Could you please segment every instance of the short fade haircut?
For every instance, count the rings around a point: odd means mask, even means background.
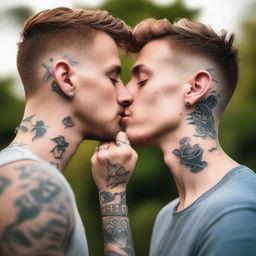
[[[34,83],[38,82],[36,74],[38,66],[40,65],[39,60],[44,54],[58,49],[62,47],[72,47],[77,46],[83,49],[90,44],[98,31],[104,32],[113,38],[118,46],[125,48],[131,37],[131,29],[121,20],[110,15],[107,11],[97,10],[72,9],[64,7],[60,7],[43,11],[27,19],[23,26],[23,30],[21,33],[21,40],[18,44],[17,67],[22,81],[25,88],[26,96],[31,95],[36,89]]]
[[[130,52],[137,52],[147,43],[152,40],[162,38],[169,38],[177,50],[180,50],[186,54],[191,55],[191,54],[206,57],[215,64],[216,64],[226,84],[228,99],[229,101],[237,85],[239,73],[239,64],[238,51],[233,45],[235,36],[232,32],[229,36],[228,31],[223,30],[218,35],[212,28],[201,23],[188,20],[184,18],[178,20],[172,24],[166,19],[157,20],[151,18],[143,21],[136,26],[133,31],[133,39],[130,45]]]

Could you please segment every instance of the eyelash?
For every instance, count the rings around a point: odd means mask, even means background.
[[[114,85],[119,82],[118,80],[113,78],[109,78],[110,80]]]
[[[139,87],[140,86],[144,86],[148,80],[149,79],[145,79],[145,80],[138,82]]]

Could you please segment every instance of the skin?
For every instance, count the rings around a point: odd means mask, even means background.
[[[32,96],[27,98],[24,116],[20,124],[17,128],[17,134],[10,146],[19,146],[27,148],[40,158],[51,164],[62,172],[79,145],[85,139],[113,140],[120,130],[119,124],[124,107],[132,102],[133,97],[125,88],[120,79],[120,63],[117,46],[112,38],[103,32],[97,32],[93,44],[83,51],[76,49],[61,49],[53,53],[46,53],[39,62],[43,64],[38,69],[39,78],[38,91]],[[20,161],[0,167],[0,204],[6,206],[1,209],[0,218],[0,254],[7,256],[11,255],[22,256],[39,255],[56,256],[65,255],[66,249],[74,227],[75,219],[73,206],[63,182],[50,173],[48,169],[33,161]]]

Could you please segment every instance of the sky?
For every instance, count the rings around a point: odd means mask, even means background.
[[[104,1],[102,0],[1,0],[0,11],[0,57],[2,61],[0,63],[0,78],[15,74],[17,74],[16,65],[17,42],[19,39],[19,29],[14,23],[14,22],[2,14],[6,9],[20,5],[25,5],[31,7],[36,12],[46,9],[62,6],[73,7],[79,5],[83,5],[92,7],[96,7]],[[202,10],[198,20],[206,24],[210,25],[217,30],[226,29],[231,32],[240,33],[240,25],[251,5],[256,0],[182,0],[188,7],[197,8],[201,8]],[[174,2],[174,0],[153,0],[157,3],[162,5]]]

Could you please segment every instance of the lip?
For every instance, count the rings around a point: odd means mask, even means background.
[[[122,117],[120,121],[121,125],[125,125],[130,118],[132,116],[128,115],[126,115]]]

